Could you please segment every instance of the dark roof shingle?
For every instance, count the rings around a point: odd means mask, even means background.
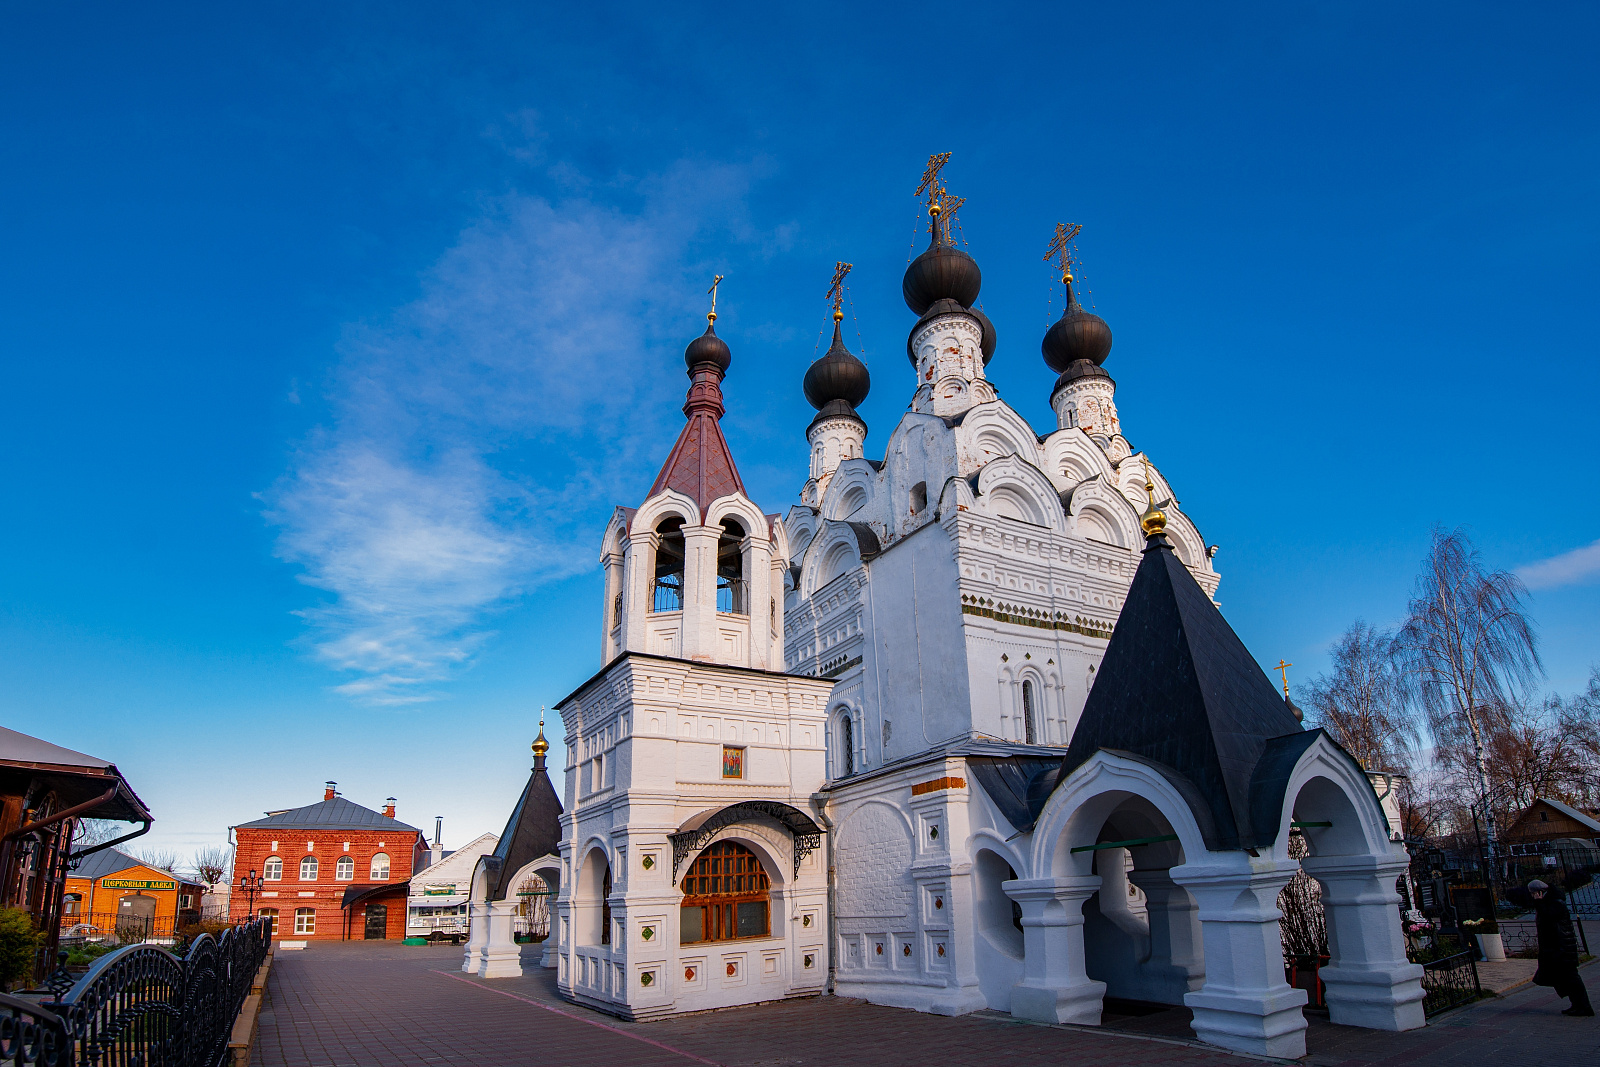
[[[337,796],[332,799],[270,815],[265,818],[239,824],[236,829],[276,828],[293,829],[369,829],[420,832],[417,828]]]

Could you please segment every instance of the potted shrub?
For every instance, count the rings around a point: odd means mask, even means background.
[[[1461,925],[1466,932],[1472,933],[1477,942],[1481,956],[1486,961],[1502,962],[1506,959],[1501,934],[1496,920],[1492,918],[1462,920]]]

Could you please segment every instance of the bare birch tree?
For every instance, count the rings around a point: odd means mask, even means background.
[[[1332,650],[1332,671],[1315,677],[1302,688],[1302,697],[1313,721],[1324,728],[1368,771],[1408,771],[1417,739],[1416,721],[1393,652],[1393,637],[1357,619]]]
[[[217,885],[228,879],[229,862],[230,858],[228,850],[218,846],[205,846],[196,850],[191,865],[197,880],[204,884],[208,892],[214,892]]]
[[[1477,551],[1463,531],[1434,528],[1432,544],[1408,607],[1408,617],[1396,636],[1396,648],[1437,743],[1446,746],[1465,735],[1471,737],[1478,788],[1478,809],[1483,816],[1490,867],[1496,867],[1498,848],[1494,822],[1489,807],[1491,793],[1486,753],[1489,718],[1513,703],[1542,673],[1536,636],[1522,604],[1526,589],[1518,578],[1506,571],[1486,571]]]

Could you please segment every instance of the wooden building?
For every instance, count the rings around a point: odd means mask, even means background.
[[[114,937],[127,942],[142,930],[144,939],[162,941],[175,938],[180,927],[199,918],[200,899],[206,889],[203,884],[151,865],[116,849],[107,849],[85,858],[67,877],[60,925],[64,934],[89,938]]]
[[[0,907],[24,909],[47,936],[37,955],[34,979],[41,979],[53,966],[70,862],[80,862],[116,844],[147,832],[154,819],[113,763],[0,726]],[[143,824],[121,838],[74,852],[72,839],[80,821],[86,817]]]

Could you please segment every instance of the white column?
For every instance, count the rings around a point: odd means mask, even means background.
[[[767,628],[762,630],[769,644],[768,669],[781,672],[788,670],[785,655],[785,582],[784,575],[787,565],[786,561],[774,555],[770,560],[769,577],[769,604],[767,610]]]
[[[646,625],[653,601],[656,549],[659,544],[659,536],[652,531],[637,531],[630,535],[630,546],[625,568],[624,595],[624,618],[621,650],[645,652],[647,648]]]
[[[514,933],[514,920],[517,904],[515,900],[494,901],[486,906],[488,914],[488,937],[482,955],[482,963],[477,973],[480,977],[491,978],[520,977],[523,973],[520,963],[520,946],[516,943]]]
[[[1422,967],[1409,962],[1405,953],[1394,883],[1408,867],[1403,853],[1398,856],[1343,856],[1303,859],[1300,866],[1321,884],[1331,959],[1330,965],[1321,969],[1331,1022],[1398,1032],[1424,1026]]]
[[[624,554],[617,550],[606,551],[602,561],[605,572],[605,588],[602,617],[602,664],[607,663],[620,651],[619,643],[623,635],[615,617],[617,597],[622,596],[625,615],[627,606],[627,596],[623,588]]]
[[[1144,870],[1136,869],[1129,873],[1129,880],[1145,894],[1150,936],[1150,958],[1144,969],[1155,987],[1169,998],[1161,1002],[1180,1004],[1184,995],[1199,988],[1205,972],[1197,904],[1187,891],[1176,883],[1166,869]]]
[[[681,646],[681,658],[700,661],[713,661],[717,648],[716,601],[716,563],[721,526],[688,526],[683,528],[685,544],[684,598]]]
[[[1200,990],[1186,994],[1183,1002],[1193,1010],[1193,1030],[1204,1041],[1245,1053],[1289,1059],[1304,1057],[1306,1022],[1301,1010],[1307,999],[1306,991],[1287,985],[1278,920],[1277,895],[1295,873],[1298,864],[1253,860],[1243,853],[1209,854],[1227,865],[1188,864],[1170,869],[1171,878],[1196,897],[1203,937],[1205,980]]]
[[[769,658],[771,644],[770,637],[769,569],[770,550],[765,529],[758,534],[747,536],[741,546],[741,572],[746,585],[746,607],[749,623],[747,666],[759,669],[772,669]]]
[[[474,901],[469,903],[469,931],[461,970],[466,973],[476,974],[482,966],[482,952],[488,938],[488,905]]]
[[[1100,888],[1101,878],[1093,874],[1054,879],[1004,881],[1000,888],[1023,908],[1024,978],[1012,989],[1011,1014],[1020,1018],[1046,1023],[1100,1024],[1105,984],[1087,977],[1083,935],[1083,903]]]

